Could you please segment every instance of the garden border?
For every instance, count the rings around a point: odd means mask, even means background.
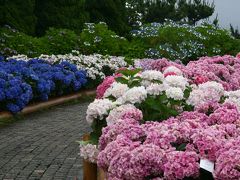
[[[58,105],[63,104],[67,102],[75,100],[86,97],[87,96],[93,96],[96,94],[96,90],[95,89],[93,90],[87,90],[81,91],[77,93],[72,94],[58,97],[50,99],[50,100],[43,102],[41,102],[30,104],[26,107],[20,112],[15,115],[24,115],[36,112],[40,110],[52,107]],[[13,118],[14,116],[14,115],[7,111],[2,111],[4,112],[0,112],[0,122],[1,120],[2,119],[6,119]]]

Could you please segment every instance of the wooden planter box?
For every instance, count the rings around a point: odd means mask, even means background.
[[[105,177],[105,172],[101,169],[97,167],[97,164],[89,162],[90,161],[83,160],[83,180],[103,180],[107,179]],[[83,141],[85,141],[89,140],[89,134],[85,134],[84,136],[83,134]]]
[[[107,180],[106,177],[105,172],[101,169],[96,166],[98,165],[84,160],[83,161],[83,180]]]

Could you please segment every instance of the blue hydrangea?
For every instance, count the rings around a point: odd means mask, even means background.
[[[33,59],[27,62],[26,61],[16,60],[15,59],[5,60],[0,58],[0,110],[7,110],[13,113],[16,113],[20,111],[31,101],[36,101],[40,100],[44,101],[48,100],[51,95],[55,96],[69,93],[80,90],[87,82],[87,77],[85,71],[79,71],[75,65],[65,61],[57,64],[50,64],[49,62],[39,59]]]

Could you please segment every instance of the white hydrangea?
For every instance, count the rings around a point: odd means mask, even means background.
[[[237,91],[225,91],[224,95],[228,97],[235,98],[240,98],[240,90],[235,90]]]
[[[151,95],[157,96],[158,95],[162,94],[162,92],[166,90],[166,89],[163,84],[161,84],[153,83],[149,85],[146,89],[148,94]]]
[[[87,55],[83,55],[78,52],[80,51],[77,51],[73,50],[72,53],[67,54],[63,55],[42,55],[35,58],[45,60],[51,63],[58,63],[63,61],[67,61],[76,65],[79,70],[84,70],[86,71],[89,78],[94,80],[98,78],[103,79],[107,76],[103,73],[103,68],[106,67],[113,71],[113,72],[122,67],[126,67],[128,66],[126,62],[124,57],[109,56],[107,55],[104,56],[99,54]],[[18,55],[16,56],[10,57],[7,59],[12,59],[28,61],[32,59],[24,55]]]
[[[222,95],[224,95],[224,87],[222,86],[223,85],[214,81],[208,81],[208,82],[201,84],[198,86],[200,90],[205,91],[213,90],[219,94]]]
[[[115,108],[111,110],[107,118],[106,117],[106,121],[108,126],[114,124],[119,121],[119,120],[121,117],[124,111],[125,112],[129,110],[133,110],[137,109],[134,105],[130,104],[124,104],[126,105],[122,105]]]
[[[185,90],[188,85],[189,87],[189,84],[187,78],[186,78],[182,76],[168,76],[164,79],[163,83],[166,88],[175,87],[183,89],[181,90],[183,91]]]
[[[118,98],[122,96],[128,89],[129,91],[129,89],[128,85],[119,83],[118,82],[114,82],[111,86],[111,87],[107,89],[104,95],[104,97],[107,97],[112,96],[116,98]]]
[[[174,66],[170,66],[166,68],[163,72],[163,74],[166,74],[172,72],[176,73],[176,75],[181,76],[183,75],[182,71],[178,68]]]
[[[169,98],[171,98],[175,100],[180,100],[184,99],[184,94],[181,88],[175,87],[171,87],[167,89],[166,92],[166,96]]]
[[[195,89],[193,89],[187,101],[188,104],[195,106],[205,103],[205,102],[214,101],[218,102],[224,94],[224,89],[222,85],[222,84],[215,82],[208,82],[201,84]]]
[[[141,86],[144,86],[146,88],[152,84],[152,82],[148,80],[142,80],[141,82]]]
[[[29,61],[29,59],[26,55],[20,54],[10,57],[8,57],[7,60],[14,59],[16,60]]]
[[[141,86],[139,87],[134,87],[125,92],[122,97],[118,98],[117,101],[118,102],[123,104],[126,103],[130,103],[134,104],[136,103],[140,103],[146,99],[147,97],[147,92],[145,88],[146,87]]]
[[[227,92],[226,90],[225,95],[227,98],[226,100],[225,98],[225,102],[232,103],[236,105],[239,111],[240,111],[240,90],[235,90],[237,91],[229,91]]]
[[[227,103],[231,103],[235,104],[239,112],[240,110],[240,98],[238,98],[230,97],[226,99],[225,102]]]
[[[160,81],[162,82],[164,78],[164,76],[160,71],[152,70],[148,70],[143,72],[142,71],[141,77],[143,80],[154,81]]]
[[[97,158],[99,153],[99,151],[96,145],[90,144],[80,144],[80,155],[84,160],[91,161],[89,162],[95,163],[97,162]]]
[[[94,120],[98,118],[101,119],[105,116],[103,115],[107,115],[109,110],[110,110],[115,107],[115,104],[111,101],[108,99],[95,99],[94,102],[93,102],[88,106],[86,119],[89,124],[92,124]]]

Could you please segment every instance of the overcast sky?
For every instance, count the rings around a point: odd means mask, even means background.
[[[207,1],[212,2],[214,1],[215,5],[215,14],[213,15],[215,18],[217,13],[218,15],[219,23],[222,27],[229,28],[230,24],[231,23],[234,27],[238,27],[240,30],[240,0],[209,0]]]

